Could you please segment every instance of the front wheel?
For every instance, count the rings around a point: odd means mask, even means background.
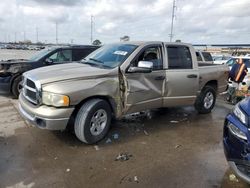
[[[18,76],[13,82],[11,90],[12,93],[14,98],[17,99],[18,98],[23,86],[22,85],[22,77],[20,76]]]
[[[200,94],[197,98],[195,103],[195,107],[198,112],[202,114],[210,113],[214,106],[216,101],[216,92],[214,88],[215,87],[209,86],[205,86],[202,90]]]
[[[111,110],[110,106],[105,100],[99,99],[91,99],[82,105],[82,106],[77,114],[75,121],[74,127],[75,133],[78,139],[85,143],[89,144],[93,144],[99,141],[104,138],[110,127],[112,114],[111,116]]]

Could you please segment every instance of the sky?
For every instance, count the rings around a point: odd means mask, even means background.
[[[25,39],[36,42],[38,32],[38,40],[42,42],[56,43],[56,22],[58,30],[58,43],[90,44],[91,22],[91,14],[93,17],[93,40],[98,39],[104,44],[120,41],[118,40],[125,35],[129,36],[131,41],[169,41],[173,3],[173,0],[74,0],[0,0],[0,41],[6,42],[21,41]],[[250,0],[242,0],[176,0],[173,34],[173,41],[178,40],[194,44],[221,44],[244,43],[250,43]]]

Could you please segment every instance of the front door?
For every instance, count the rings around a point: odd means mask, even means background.
[[[153,64],[153,68],[152,72],[148,73],[126,73],[125,75],[127,87],[126,100],[125,104],[127,109],[128,113],[137,112],[148,109],[157,108],[162,106],[165,81],[165,72],[163,69],[163,53],[161,45],[154,45],[152,46],[145,47],[131,63],[130,66],[136,67],[139,61],[151,61]]]

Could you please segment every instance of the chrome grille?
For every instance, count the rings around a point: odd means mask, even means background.
[[[39,104],[40,99],[39,94],[40,91],[35,81],[32,80],[28,78],[24,77],[23,86],[23,93],[25,98],[32,103],[36,105]]]

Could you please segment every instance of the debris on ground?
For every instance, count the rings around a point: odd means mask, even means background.
[[[183,146],[181,145],[177,145],[176,144],[175,149],[177,149],[181,147]]]
[[[136,128],[136,132],[140,132],[140,129],[138,128]]]
[[[169,122],[171,123],[179,123],[179,121],[172,120],[172,121]]]
[[[115,140],[119,139],[119,134],[115,133],[114,135],[113,133],[113,137]]]
[[[145,130],[144,129],[144,134],[147,136],[149,136],[149,133]]]
[[[146,114],[146,116],[148,120],[152,119],[152,115],[153,116],[151,111],[147,111]]]
[[[187,121],[189,119],[187,118],[183,118],[185,119],[181,119],[180,122]]]
[[[100,150],[99,146],[97,145],[94,146],[94,147],[96,151]]]
[[[59,157],[55,157],[54,160],[57,160],[58,158]]]
[[[239,181],[235,175],[234,174],[230,174],[229,176],[229,180],[233,182],[239,182]]]
[[[133,155],[126,153],[121,153],[116,157],[115,161],[123,161],[121,162],[129,160],[132,156],[133,158]]]
[[[134,176],[134,182],[139,183],[138,178],[137,176]]]
[[[66,172],[70,172],[70,169],[67,169]]]
[[[112,141],[109,137],[106,141],[106,144],[108,144],[112,142]]]

